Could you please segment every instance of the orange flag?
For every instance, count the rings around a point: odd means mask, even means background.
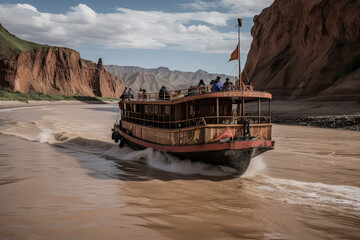
[[[229,128],[226,128],[218,137],[211,141],[213,142],[218,141],[224,138],[232,138],[234,137],[233,134]]]
[[[239,46],[238,44],[236,48],[231,54],[231,58],[230,56],[229,62],[233,60],[237,60],[239,58],[238,47]]]

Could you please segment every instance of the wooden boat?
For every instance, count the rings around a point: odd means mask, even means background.
[[[272,127],[270,113],[270,106],[272,97],[270,93],[251,90],[250,86],[244,86],[244,89],[218,92],[210,92],[210,86],[202,86],[193,88],[171,91],[166,95],[160,97],[158,93],[136,94],[120,101],[119,106],[122,118],[114,124],[112,138],[122,146],[125,142],[135,149],[151,148],[176,155],[181,159],[189,159],[214,164],[225,165],[237,169],[240,175],[245,172],[252,157],[274,148],[274,143],[271,139]],[[255,101],[257,106],[257,115],[251,110],[247,115],[246,108],[247,103],[253,105]],[[263,114],[260,107],[267,102],[267,114]]]
[[[274,141],[271,140],[272,128],[270,113],[270,107],[272,95],[266,92],[254,91],[251,86],[243,85],[240,77],[236,88],[229,91],[211,92],[211,85],[206,85],[161,93],[145,93],[129,94],[118,103],[121,111],[121,118],[114,124],[112,137],[121,147],[126,143],[134,149],[141,149],[150,148],[172,154],[182,159],[188,159],[208,163],[228,166],[236,169],[240,175],[246,171],[252,158],[266,151],[274,148]],[[256,112],[247,110],[247,105],[255,106]],[[268,105],[266,112],[262,107],[263,103]]]

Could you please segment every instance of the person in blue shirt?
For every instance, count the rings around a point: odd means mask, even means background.
[[[128,94],[130,98],[134,98],[134,93],[131,87],[130,89],[129,87]]]
[[[220,78],[222,77],[218,76],[217,77],[214,84],[213,85],[211,90],[212,92],[216,92],[221,91],[222,87],[222,84]]]

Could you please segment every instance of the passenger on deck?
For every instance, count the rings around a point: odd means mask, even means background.
[[[230,84],[230,89],[231,91],[235,90],[235,87],[233,83],[231,81]]]
[[[134,98],[134,93],[131,88],[129,88],[128,95],[130,98]]]
[[[139,100],[143,99],[143,91],[140,87],[138,94],[138,100]]]
[[[222,77],[218,76],[217,77],[214,84],[213,85],[211,90],[212,92],[216,92],[221,91],[222,87],[222,84],[220,78]]]
[[[232,82],[230,82],[229,78],[226,78],[226,82],[223,84],[222,91],[228,91],[232,90],[231,87],[233,85]]]
[[[254,89],[254,88],[251,82],[249,82],[248,85],[247,85],[245,90],[249,91],[253,91]]]
[[[169,100],[170,98],[168,91],[164,85],[163,85],[159,91],[159,99],[164,100]]]
[[[200,94],[201,92],[201,94],[206,92],[205,84],[203,79],[201,79],[198,84],[197,87],[198,85],[198,90]]]
[[[122,101],[126,98],[128,97],[128,90],[126,86],[121,96],[120,97]]]
[[[142,89],[142,91],[143,99],[146,100],[147,98],[147,91],[144,89]]]

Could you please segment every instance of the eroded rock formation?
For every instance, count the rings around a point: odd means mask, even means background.
[[[7,56],[2,55],[0,59],[0,88],[12,91],[29,92],[35,92],[47,94],[70,95],[74,95],[110,97],[119,97],[123,89],[123,83],[119,78],[114,76],[107,72],[103,65],[101,58],[97,64],[80,58],[80,54],[78,52],[68,48],[43,46],[35,49],[20,51],[14,51],[14,53]],[[6,31],[3,27],[0,31]]]
[[[281,0],[275,0],[271,6],[263,10],[260,15],[254,17],[254,25],[251,31],[253,39],[245,68],[247,75],[257,89],[270,91],[277,97],[315,97],[325,100],[350,100],[359,99],[360,93],[360,73],[359,69],[360,63],[360,0],[295,0],[291,1]],[[347,64],[351,65],[353,69],[343,71]]]

